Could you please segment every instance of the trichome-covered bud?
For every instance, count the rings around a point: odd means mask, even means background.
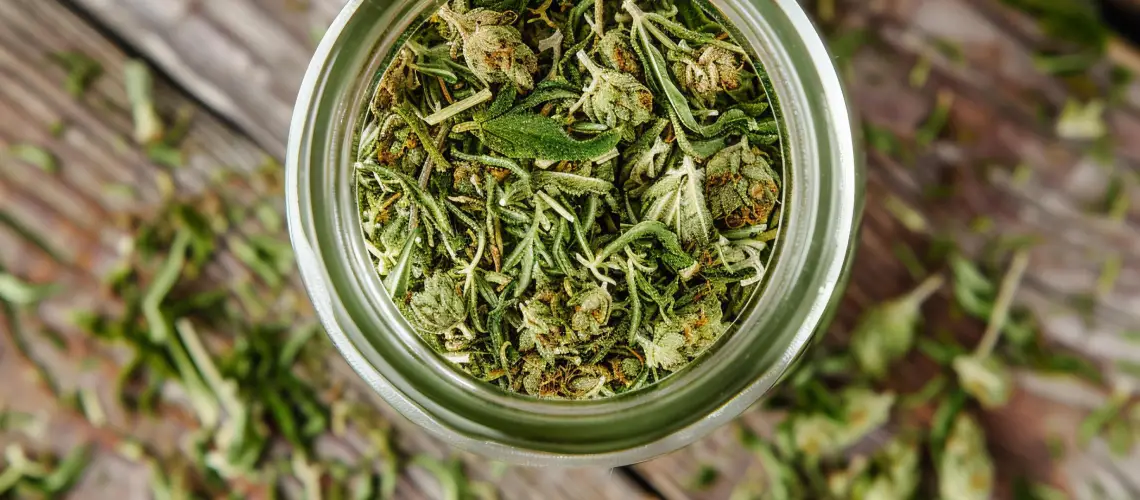
[[[711,158],[706,168],[706,188],[708,201],[714,219],[722,221],[728,228],[736,228],[767,223],[779,200],[780,182],[778,174],[772,169],[764,155],[750,147],[746,137],[736,145],[725,148]]]
[[[692,93],[706,105],[712,105],[719,92],[737,90],[741,85],[741,64],[736,54],[725,48],[713,45],[707,45],[696,51],[692,56],[683,56],[674,65],[674,72],[683,87]]]
[[[609,323],[610,315],[613,299],[604,286],[591,285],[587,288],[571,297],[569,305],[573,311],[570,320],[570,326],[577,334],[580,340],[586,341],[602,333],[602,328]]]
[[[394,100],[408,91],[417,89],[419,85],[419,80],[411,64],[415,57],[411,50],[405,48],[400,51],[386,71],[379,85],[380,90],[374,94],[372,106],[374,112],[379,114],[379,110],[388,109]]]
[[[638,77],[642,74],[642,69],[629,39],[629,34],[622,30],[613,29],[606,32],[599,43],[599,51],[605,64],[611,68]]]
[[[620,127],[626,124],[636,126],[647,122],[654,117],[652,113],[654,98],[649,89],[630,74],[598,66],[581,50],[577,56],[590,72],[593,78],[583,97],[583,109],[591,119],[603,123],[612,128]]]
[[[459,291],[458,282],[445,272],[438,272],[425,279],[424,290],[413,295],[409,304],[417,326],[432,333],[444,336],[447,350],[458,350],[473,336],[464,323],[467,316],[465,302]],[[463,335],[462,339],[456,338],[451,334],[458,329]]]
[[[460,15],[444,5],[438,13],[462,38],[464,58],[469,68],[479,79],[489,83],[512,83],[521,90],[531,90],[534,86],[533,74],[538,70],[537,54],[522,40],[520,32],[510,24],[515,18],[514,13],[501,13],[484,9],[476,9]]]

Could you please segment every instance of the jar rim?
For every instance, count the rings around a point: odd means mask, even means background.
[[[303,281],[330,339],[356,372],[399,412],[455,445],[511,462],[534,464],[630,464],[683,446],[744,411],[776,384],[800,355],[838,296],[854,244],[861,189],[855,131],[841,82],[824,44],[802,8],[793,0],[746,1],[710,0],[769,74],[784,111],[794,192],[786,198],[782,245],[801,243],[807,251],[787,251],[773,262],[765,289],[731,337],[717,342],[717,363],[697,363],[662,382],[629,395],[588,402],[557,402],[516,396],[460,375],[424,344],[417,348],[406,343],[410,330],[393,332],[405,345],[369,330],[394,329],[389,318],[401,318],[363,254],[362,238],[351,213],[335,195],[344,186],[345,150],[355,131],[363,81],[372,84],[382,59],[419,15],[435,10],[442,1],[416,2],[349,1],[323,39],[301,85],[290,133],[286,180],[287,218]],[[660,425],[621,437],[633,427],[602,428],[614,419],[639,419]],[[780,326],[784,347],[758,354],[764,335]],[[692,416],[661,410],[683,402],[694,408]],[[777,313],[758,318],[770,308]]]

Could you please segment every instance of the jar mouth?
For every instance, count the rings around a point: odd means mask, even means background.
[[[858,168],[853,129],[839,78],[819,36],[795,0],[736,1],[711,0],[737,38],[768,72],[784,113],[787,166],[782,231],[765,284],[726,335],[696,362],[648,388],[597,401],[550,401],[509,393],[474,379],[448,363],[417,336],[389,298],[366,253],[353,191],[351,144],[371,88],[405,33],[441,2],[351,0],[321,42],[302,86],[292,124],[287,169],[287,216],[304,284],[332,341],[356,372],[397,410],[453,444],[516,463],[627,464],[679,448],[742,412],[772,387],[802,353],[838,292],[851,250],[857,217]]]

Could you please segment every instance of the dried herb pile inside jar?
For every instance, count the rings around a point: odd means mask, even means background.
[[[730,36],[711,7],[691,0],[602,1],[453,1],[409,34],[380,80],[358,140],[357,192],[367,249],[394,302],[426,342],[461,369],[504,390],[549,398],[580,399],[612,396],[649,385],[686,366],[722,337],[761,283],[778,228],[784,162],[777,112],[765,74]]]

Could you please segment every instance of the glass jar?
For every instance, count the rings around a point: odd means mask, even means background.
[[[837,72],[820,36],[796,0],[711,0],[732,25],[738,42],[752,51],[769,73],[783,109],[787,155],[785,206],[780,240],[763,290],[738,320],[735,328],[693,364],[659,383],[633,393],[596,401],[547,401],[511,394],[473,379],[449,364],[416,335],[390,300],[366,253],[353,188],[353,137],[372,90],[404,31],[439,7],[443,0],[350,0],[329,30],[306,73],[293,118],[287,162],[287,212],[290,232],[304,284],[331,339],[356,372],[400,413],[451,444],[498,460],[526,464],[617,466],[637,462],[683,447],[740,414],[775,386],[829,320],[844,289],[862,206],[862,163],[851,115]]]

